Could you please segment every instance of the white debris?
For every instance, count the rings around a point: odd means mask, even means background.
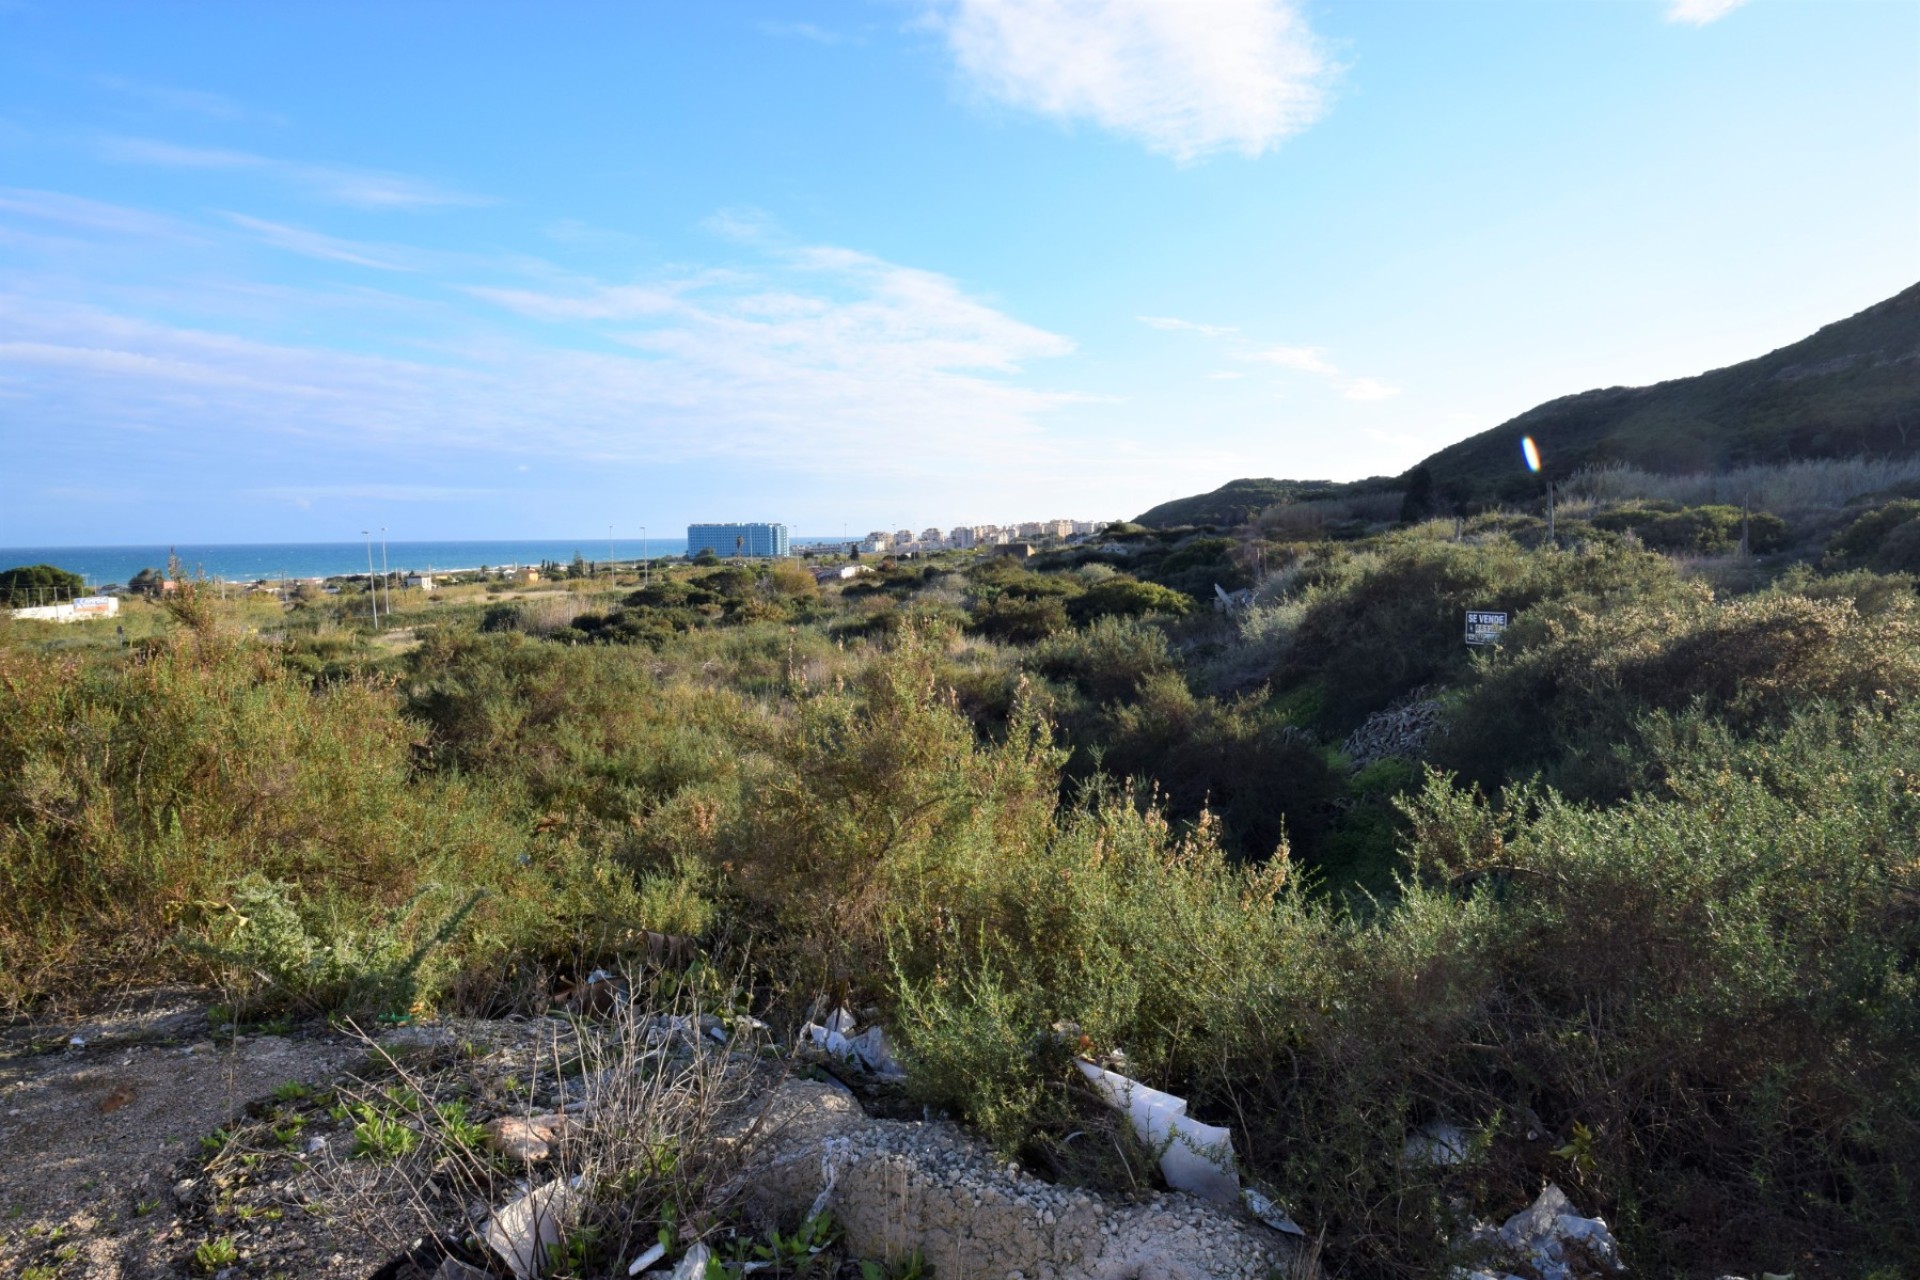
[[[627,1269],[628,1276],[636,1276],[663,1258],[667,1251],[665,1243],[656,1243],[635,1258]]]
[[[1472,1145],[1465,1131],[1457,1126],[1434,1120],[1408,1136],[1403,1147],[1403,1161],[1410,1165],[1450,1166],[1464,1162]]]
[[[1196,1122],[1186,1115],[1187,1101],[1082,1060],[1075,1063],[1109,1105],[1127,1113],[1140,1140],[1158,1153],[1161,1172],[1171,1187],[1208,1200],[1230,1204],[1240,1196],[1229,1130]]]
[[[820,1051],[882,1080],[894,1081],[905,1079],[905,1073],[891,1056],[883,1029],[875,1025],[856,1036],[852,1034],[856,1023],[853,1015],[844,1007],[831,1014],[824,1026],[809,1022],[802,1029],[802,1034]]]
[[[1523,1257],[1539,1280],[1575,1280],[1583,1273],[1570,1266],[1568,1245],[1577,1246],[1577,1257],[1590,1260],[1614,1271],[1624,1270],[1615,1241],[1604,1219],[1581,1217],[1558,1186],[1550,1183],[1531,1206],[1510,1218],[1497,1232],[1484,1225],[1474,1233],[1473,1240],[1501,1245]],[[1510,1274],[1477,1269],[1466,1280],[1521,1280]]]
[[[704,1280],[711,1255],[710,1249],[703,1243],[696,1243],[678,1263],[671,1274],[670,1280]]]
[[[1241,1189],[1240,1198],[1243,1205],[1254,1217],[1269,1227],[1284,1233],[1305,1237],[1306,1233],[1279,1204],[1249,1184]]]
[[[485,1240],[518,1280],[530,1280],[539,1275],[546,1261],[548,1248],[562,1240],[576,1207],[576,1196],[566,1183],[554,1180],[526,1193],[497,1211],[482,1233]]]
[[[818,1218],[827,1211],[839,1174],[851,1158],[851,1146],[845,1139],[831,1138],[824,1143],[822,1151],[822,1189],[811,1204],[808,1215],[808,1221]]]

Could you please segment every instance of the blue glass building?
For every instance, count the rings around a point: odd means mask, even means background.
[[[788,529],[783,523],[725,523],[721,524],[694,524],[688,526],[686,555],[691,559],[705,550],[711,550],[716,556],[783,557],[789,554]]]

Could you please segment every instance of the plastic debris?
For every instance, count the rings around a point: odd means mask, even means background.
[[[679,1262],[671,1273],[670,1280],[704,1280],[711,1255],[710,1249],[703,1243],[696,1243]]]
[[[1186,1115],[1187,1101],[1155,1089],[1084,1060],[1075,1063],[1109,1105],[1127,1113],[1140,1140],[1158,1153],[1162,1175],[1173,1188],[1211,1201],[1229,1203],[1239,1199],[1240,1190],[1229,1130],[1199,1123]]]
[[[482,1233],[484,1239],[518,1280],[530,1280],[539,1275],[549,1248],[563,1239],[576,1205],[575,1193],[566,1183],[556,1180],[529,1191],[496,1212]]]
[[[845,1138],[835,1138],[825,1141],[822,1154],[822,1169],[823,1187],[810,1206],[808,1220],[815,1219],[827,1211],[839,1174],[849,1161],[851,1154],[851,1145]]]
[[[1603,1219],[1580,1216],[1558,1185],[1549,1183],[1532,1205],[1509,1218],[1497,1231],[1484,1224],[1470,1237],[1477,1242],[1498,1244],[1523,1256],[1536,1280],[1576,1280],[1588,1270],[1575,1270],[1569,1260],[1568,1245],[1577,1246],[1576,1260],[1589,1260],[1615,1272],[1626,1269],[1619,1258],[1617,1244]],[[1466,1280],[1521,1280],[1512,1274],[1481,1269],[1469,1273]]]
[[[824,1026],[809,1022],[802,1029],[802,1034],[821,1052],[880,1080],[895,1081],[904,1079],[906,1074],[891,1056],[883,1028],[876,1025],[857,1035],[852,1034],[856,1021],[848,1010],[842,1007],[829,1016]]]
[[[1251,1215],[1272,1229],[1289,1234],[1305,1237],[1306,1233],[1277,1202],[1251,1185],[1242,1187],[1240,1194],[1241,1203]]]
[[[1464,1162],[1471,1148],[1470,1139],[1464,1130],[1457,1126],[1434,1120],[1408,1136],[1403,1147],[1403,1161],[1411,1165],[1451,1166]]]
[[[667,1251],[666,1245],[658,1242],[639,1255],[631,1262],[627,1270],[628,1276],[636,1276],[663,1258]]]

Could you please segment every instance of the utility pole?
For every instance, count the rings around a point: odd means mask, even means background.
[[[378,596],[375,582],[372,556],[370,531],[363,531],[363,536],[367,541],[367,556],[369,571],[369,584],[373,626],[378,629]]]
[[[391,613],[391,582],[387,556],[387,549],[386,528],[381,526],[382,542],[381,569],[386,592],[386,610],[389,620]]]
[[[613,538],[614,527],[610,523],[609,528],[609,565],[610,585],[614,579],[614,536]]]
[[[643,546],[642,562],[643,566],[643,588],[650,585],[650,552],[647,531],[647,526],[641,526]]]

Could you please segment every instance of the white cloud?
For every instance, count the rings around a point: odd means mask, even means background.
[[[1667,22],[1703,26],[1726,16],[1745,4],[1748,0],[1670,0],[1665,16]]]
[[[280,117],[255,112],[236,100],[215,92],[187,89],[111,75],[97,75],[92,78],[94,84],[128,98],[166,110],[190,113],[223,120],[238,120],[257,118],[283,123]]]
[[[963,75],[986,96],[1042,114],[1069,120],[1084,119],[1143,142],[1150,150],[1187,162],[1225,150],[1256,157],[1316,122],[1326,112],[1334,66],[1294,0],[945,0],[933,12]]]
[[[1066,354],[1073,344],[975,299],[950,278],[841,249],[811,248],[772,257],[750,273],[709,272],[623,285],[588,282],[563,290],[472,286],[466,294],[491,305],[465,315],[461,333],[407,358],[255,338],[217,329],[163,324],[108,309],[19,294],[0,294],[0,395],[18,398],[51,430],[101,430],[118,421],[149,421],[180,438],[215,442],[222,424],[244,424],[249,436],[303,436],[334,448],[471,449],[499,455],[652,462],[731,456],[804,471],[873,475],[986,473],[1052,456],[1040,419],[1080,397],[1032,388],[1018,378],[1028,362]],[[494,306],[554,325],[548,338],[509,337]],[[298,231],[250,220],[249,231]]]
[[[1238,332],[1234,327],[1209,325],[1172,317],[1137,316],[1137,321],[1159,330],[1192,332],[1211,337],[1225,336]]]
[[[1359,401],[1372,401],[1389,399],[1399,394],[1399,388],[1376,379],[1366,378],[1353,378],[1345,381],[1340,392],[1343,398]]]
[[[1141,316],[1136,318],[1151,327],[1166,331],[1193,332],[1211,339],[1223,339],[1236,356],[1243,361],[1273,365],[1290,371],[1309,374],[1326,380],[1342,398],[1357,401],[1378,401],[1398,396],[1399,388],[1378,379],[1348,375],[1331,361],[1324,348],[1286,345],[1258,346],[1241,338],[1234,327],[1203,324],[1178,318]],[[1211,380],[1228,380],[1246,377],[1243,372],[1215,371],[1205,375]]]
[[[1326,376],[1338,376],[1339,370],[1326,360],[1324,352],[1321,348],[1276,346],[1249,352],[1243,357],[1250,360],[1274,364],[1287,369]]]
[[[485,198],[446,189],[413,177],[383,171],[289,161],[229,149],[185,146],[152,139],[113,137],[101,140],[101,153],[109,160],[167,168],[214,170],[251,170],[265,173],[305,189],[322,200],[361,208],[396,209],[490,203]]]
[[[229,211],[225,216],[236,225],[252,233],[262,242],[306,256],[389,271],[410,271],[416,269],[399,260],[405,251],[380,246],[366,245],[302,228],[272,222]]]
[[[0,213],[9,213],[61,225],[72,230],[100,233],[128,238],[167,239],[193,238],[185,226],[161,215],[57,192],[18,188],[0,188]]]

